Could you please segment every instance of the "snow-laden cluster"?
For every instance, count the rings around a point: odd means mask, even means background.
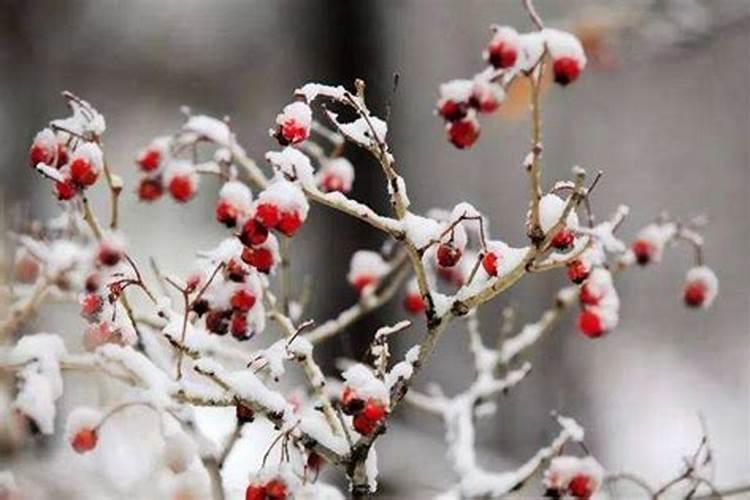
[[[54,192],[58,200],[65,201],[74,199],[95,184],[105,167],[103,153],[99,145],[99,141],[106,128],[103,116],[88,103],[71,94],[65,93],[67,102],[73,113],[70,117],[52,121],[49,126],[37,133],[30,147],[29,154],[29,164],[42,175],[54,182]]]
[[[507,89],[515,80],[526,77],[545,63],[548,56],[556,84],[565,86],[577,80],[586,65],[587,59],[580,41],[571,33],[547,28],[528,33],[520,34],[510,26],[493,26],[491,39],[483,54],[487,67],[470,79],[456,79],[440,85],[436,113],[445,120],[447,138],[456,148],[463,149],[471,147],[479,138],[481,129],[478,118],[480,114],[490,114],[500,109]]]

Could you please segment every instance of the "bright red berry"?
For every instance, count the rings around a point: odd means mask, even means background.
[[[696,281],[688,284],[685,288],[684,293],[684,301],[687,306],[696,308],[702,306],[705,301],[707,293],[707,289],[704,283],[699,281]]]
[[[368,419],[362,412],[354,417],[353,421],[353,425],[356,431],[363,435],[367,436],[373,433],[377,426],[378,422]]]
[[[279,223],[281,219],[281,215],[277,206],[269,203],[262,203],[257,206],[254,218],[264,226],[269,229],[275,228]]]
[[[255,295],[247,289],[238,289],[232,296],[230,302],[232,307],[235,311],[244,312],[248,311],[255,305],[256,299]]]
[[[487,49],[487,62],[497,69],[502,69],[512,67],[516,62],[518,55],[518,51],[516,46],[502,41],[493,40],[489,45]]]
[[[581,69],[579,63],[574,58],[564,57],[554,61],[553,70],[556,83],[565,86],[573,82],[579,77]]]
[[[33,143],[29,151],[29,160],[30,166],[35,167],[39,163],[49,164],[53,161],[54,157],[54,152],[48,145]]]
[[[233,337],[239,340],[246,340],[250,338],[250,336],[248,333],[248,326],[247,315],[244,313],[235,312],[232,316],[230,326],[230,331]]]
[[[462,119],[467,116],[468,107],[467,103],[457,102],[450,99],[446,99],[439,102],[438,114],[446,120],[452,122],[454,122]]]
[[[157,200],[162,196],[164,191],[161,179],[157,178],[151,178],[147,177],[142,179],[141,180],[137,190],[137,194],[140,200],[147,202],[151,202]]]
[[[365,275],[361,275],[354,279],[353,284],[354,288],[360,293],[364,293],[362,292],[373,285],[377,284],[378,281],[376,277],[372,275],[367,274]]]
[[[274,262],[272,253],[269,249],[261,247],[262,248],[254,248],[244,247],[242,254],[242,260],[248,264],[256,268],[260,272],[268,274],[273,266]]]
[[[55,183],[54,190],[58,200],[65,201],[72,199],[76,195],[78,191],[75,185],[69,180],[63,180],[65,181]]]
[[[73,436],[70,443],[73,448],[77,453],[82,454],[93,450],[96,446],[98,439],[96,430],[92,429],[81,429]]]
[[[91,163],[91,162],[84,158],[75,158],[70,165],[70,170],[71,180],[77,185],[85,187],[93,185],[96,181],[98,176],[98,172]]]
[[[230,228],[235,226],[237,222],[238,211],[235,205],[225,200],[219,200],[215,212],[216,218],[218,222],[225,225]]]
[[[495,253],[489,252],[482,258],[482,266],[489,276],[495,277],[498,276],[498,265],[500,261],[500,257]]]
[[[459,149],[464,149],[472,146],[480,136],[480,128],[478,122],[473,119],[465,118],[451,123],[447,125],[447,132],[449,141]]]
[[[563,251],[570,249],[573,245],[575,241],[575,234],[573,231],[566,229],[562,229],[556,233],[551,242],[552,246],[558,250]]]
[[[245,495],[245,500],[266,500],[266,496],[265,489],[262,485],[254,485],[252,484],[247,487]]]
[[[406,310],[410,313],[414,314],[418,314],[422,312],[426,309],[426,305],[423,299],[419,293],[408,293],[404,300],[404,306]]]
[[[281,233],[288,237],[292,237],[302,225],[302,221],[300,215],[295,211],[288,212],[282,212],[279,223],[276,227]]]
[[[594,491],[593,485],[590,477],[582,474],[578,474],[568,483],[568,490],[573,497],[584,500],[588,500],[592,495]]]
[[[183,175],[176,175],[171,180],[168,187],[170,193],[176,201],[184,203],[190,200],[194,195],[196,191],[195,189],[195,185],[190,177]]]
[[[143,171],[150,172],[155,170],[159,167],[161,160],[161,154],[158,150],[154,149],[148,149],[142,153],[137,160],[138,165],[140,166]]]
[[[363,414],[369,419],[378,422],[384,418],[386,414],[386,410],[382,403],[376,400],[370,399],[372,400],[368,400],[363,409]]]
[[[437,249],[437,260],[441,267],[453,267],[458,263],[462,256],[462,251],[457,247],[449,243],[441,243]]]
[[[268,239],[268,229],[257,220],[253,218],[248,220],[243,226],[239,236],[240,241],[247,246],[255,246],[263,244]]]
[[[567,264],[567,275],[570,280],[574,283],[579,284],[586,280],[590,273],[590,269],[581,259],[575,259]]]
[[[278,479],[274,479],[265,484],[265,490],[266,500],[286,500],[287,496],[287,489],[286,485],[282,480]]]
[[[590,305],[597,305],[601,299],[601,296],[593,293],[590,286],[585,284],[581,287],[579,296],[580,300],[583,304]]]
[[[639,265],[646,265],[652,260],[654,253],[654,248],[652,244],[647,241],[643,240],[636,240],[632,245],[631,249],[636,258],[636,260]]]
[[[588,310],[584,310],[579,314],[578,323],[579,328],[583,334],[590,338],[597,338],[601,336],[605,333],[605,329],[599,316],[593,312]]]

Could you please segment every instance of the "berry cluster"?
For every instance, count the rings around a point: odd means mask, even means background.
[[[343,390],[340,401],[341,407],[344,413],[353,417],[352,423],[355,430],[363,435],[371,435],[375,429],[379,427],[386,417],[388,412],[384,404],[380,401],[374,398],[364,399],[358,395],[355,389],[347,386]]]
[[[493,37],[482,55],[488,67],[471,79],[457,79],[440,85],[437,112],[446,122],[447,139],[459,149],[469,148],[478,140],[481,131],[477,114],[490,114],[499,109],[505,96],[505,89],[517,78],[530,75],[539,65],[545,64],[545,57],[549,56],[556,83],[565,86],[577,80],[586,63],[586,57],[580,41],[572,34],[552,29],[543,29],[533,33],[519,34],[513,28],[505,26],[493,26]]]
[[[245,492],[245,500],[286,500],[288,497],[288,489],[286,484],[281,478],[275,478],[262,483],[253,483],[248,486]]]
[[[52,128],[45,128],[36,135],[31,145],[29,153],[30,165],[38,170],[43,175],[54,181],[54,192],[58,199],[62,201],[70,200],[95,184],[104,167],[104,161],[102,152],[97,143],[70,132],[59,131],[55,133]]]

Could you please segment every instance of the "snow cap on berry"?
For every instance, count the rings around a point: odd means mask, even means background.
[[[309,210],[309,204],[304,194],[300,188],[291,182],[282,179],[278,179],[273,182],[263,191],[259,195],[257,205],[266,204],[272,205],[282,212],[296,212],[300,217],[303,222],[306,218]]]
[[[345,385],[353,390],[357,398],[365,400],[374,399],[382,403],[387,407],[389,403],[389,392],[384,382],[375,375],[370,368],[360,363],[356,363],[342,373],[342,377],[345,381]]]
[[[492,26],[493,36],[488,46],[483,53],[483,57],[486,62],[498,69],[504,69],[513,67],[517,62],[521,48],[519,35],[514,28],[507,26]]]
[[[686,304],[693,307],[699,307],[706,308],[710,307],[718,294],[719,286],[719,282],[717,277],[713,270],[706,266],[699,266],[689,269],[686,275],[684,297]]]
[[[197,449],[196,445],[185,432],[179,431],[166,435],[164,439],[164,445],[162,457],[166,466],[175,474],[179,474],[186,471],[197,456]]]
[[[567,202],[555,194],[550,193],[543,196],[539,203],[539,220],[542,230],[546,233],[555,226],[562,216]],[[578,217],[575,211],[571,210],[567,217],[565,228],[571,230],[577,229],[579,222]]]
[[[219,216],[219,207],[224,206],[226,211],[234,215],[235,222],[245,220],[251,211],[252,199],[252,194],[250,190],[244,183],[237,181],[228,181],[222,187],[219,193],[219,203],[217,206],[217,216]]]
[[[537,31],[523,34],[519,36],[520,53],[515,67],[522,71],[530,71],[540,60],[544,53],[545,47],[545,40],[542,34]]]
[[[145,172],[153,173],[159,170],[165,163],[169,156],[170,152],[171,136],[162,136],[154,138],[148,146],[140,151],[136,157],[136,161],[141,169]]]
[[[195,194],[198,188],[199,180],[199,176],[194,167],[190,162],[183,160],[171,160],[165,169],[164,176],[165,183],[174,199],[180,202],[185,202],[191,199]]]
[[[343,157],[339,157],[326,161],[317,176],[317,183],[321,189],[327,192],[338,191],[347,193],[351,191],[355,175],[354,169],[350,161]]]
[[[277,115],[275,122],[278,126],[278,130],[272,131],[272,135],[276,135],[279,140],[282,144],[296,144],[305,140],[309,137],[312,124],[312,111],[309,105],[301,101],[297,101],[284,107],[281,113]]]
[[[385,261],[379,253],[368,250],[359,250],[354,253],[350,262],[350,269],[347,277],[348,281],[362,292],[373,288],[377,285],[381,278],[389,272],[390,267]]]
[[[567,455],[562,455],[552,458],[543,477],[543,484],[547,489],[562,493],[569,493],[577,497],[580,492],[577,487],[571,488],[571,482],[577,477],[587,477],[590,491],[587,498],[597,491],[603,480],[604,476],[604,469],[593,457],[589,456],[581,458]]]
[[[581,71],[585,68],[587,60],[582,45],[577,37],[570,33],[554,29],[546,28],[542,32],[547,48],[553,61],[553,70],[556,82],[565,85],[577,79]]]
[[[77,453],[83,453],[90,451],[96,446],[98,438],[96,428],[101,423],[103,416],[102,412],[98,409],[82,406],[76,408],[71,411],[67,418],[65,432],[67,440]]]

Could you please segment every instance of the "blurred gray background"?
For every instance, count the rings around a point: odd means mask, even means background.
[[[686,310],[679,299],[684,272],[691,264],[687,249],[671,249],[663,264],[617,277],[623,306],[621,325],[609,337],[593,342],[582,337],[568,320],[542,343],[531,358],[535,372],[501,402],[499,417],[481,422],[479,430],[488,464],[523,461],[557,432],[548,412],[554,409],[575,417],[588,429],[587,444],[608,469],[635,471],[654,481],[672,477],[700,439],[699,413],[706,418],[718,467],[717,484],[732,485],[750,479],[750,279],[747,262],[750,252],[750,0],[652,1],[537,0],[537,8],[550,25],[573,29],[583,35],[593,61],[579,82],[565,89],[551,88],[544,98],[545,183],[566,176],[574,164],[606,171],[593,203],[602,218],[623,201],[633,209],[622,234],[630,236],[664,209],[684,219],[705,212],[712,221],[705,231],[707,260],[721,279],[721,293],[713,308],[702,313]],[[520,163],[528,148],[529,123],[522,110],[509,117],[483,119],[482,139],[471,151],[457,151],[444,140],[441,122],[432,115],[438,83],[478,72],[490,22],[530,28],[519,0],[249,1],[4,1],[0,3],[0,157],[3,197],[36,215],[51,213],[51,196],[26,165],[26,150],[36,130],[65,111],[58,92],[68,88],[93,103],[107,117],[106,149],[114,168],[132,187],[136,172],[133,157],[153,136],[173,131],[180,125],[180,105],[218,116],[230,115],[239,139],[256,158],[275,146],[266,131],[295,88],[308,81],[348,84],[357,76],[367,81],[371,105],[383,114],[395,71],[402,77],[393,101],[390,137],[416,211],[470,201],[491,218],[491,235],[521,245],[526,204],[526,179]],[[123,223],[136,259],[154,256],[171,271],[190,261],[195,250],[210,247],[225,234],[212,218],[216,187],[205,181],[198,199],[184,208],[164,199],[156,206],[139,205],[130,191],[124,197]],[[311,314],[322,321],[356,299],[343,278],[353,250],[378,247],[382,241],[366,226],[316,207],[293,252],[294,268],[299,277],[311,272],[317,284]],[[452,484],[450,469],[442,459],[441,423],[413,411],[400,411],[403,421],[380,442],[384,492],[419,491],[418,497]],[[517,304],[521,321],[534,321],[565,282],[562,273],[531,276],[482,312],[487,332],[494,333],[502,306]],[[473,375],[462,327],[450,330],[417,386],[435,380],[450,394],[463,388]],[[359,355],[376,326],[404,316],[399,304],[361,322],[320,351],[328,358]],[[346,150],[358,170],[353,196],[384,212],[388,208],[378,166],[354,148]],[[415,451],[406,453],[401,438],[414,439]],[[104,206],[106,193],[99,188],[94,200]]]

